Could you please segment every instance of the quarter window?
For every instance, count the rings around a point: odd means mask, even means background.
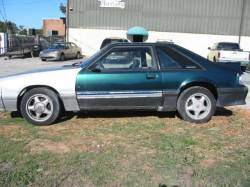
[[[181,66],[173,59],[169,57],[165,49],[160,47],[157,47],[157,54],[159,58],[161,69],[170,69],[181,68]]]
[[[114,49],[95,64],[95,66],[97,66],[102,70],[132,70],[156,69],[157,66],[154,62],[151,50],[150,48],[144,48],[138,47],[140,48],[118,48]]]
[[[157,46],[157,51],[160,62],[161,68],[164,69],[176,69],[180,68],[189,69],[195,69],[199,68],[189,57],[182,54],[182,53],[171,47],[165,46],[159,46],[158,48]]]

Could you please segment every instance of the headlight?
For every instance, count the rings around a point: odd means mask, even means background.
[[[243,78],[242,74],[237,73],[239,74],[237,74],[238,84],[244,85]]]
[[[57,51],[53,51],[55,52],[50,52],[49,55],[56,56],[57,56],[59,52]]]

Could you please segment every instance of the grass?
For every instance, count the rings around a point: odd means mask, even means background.
[[[164,184],[168,186],[250,186],[250,111],[230,108],[230,110],[220,110],[210,123],[202,125],[192,125],[170,115],[145,112],[146,113],[134,112],[127,113],[117,112],[114,116],[113,112],[83,114],[55,125],[47,127],[36,127],[29,124],[20,118],[11,118],[8,113],[0,113],[0,186],[158,186]]]

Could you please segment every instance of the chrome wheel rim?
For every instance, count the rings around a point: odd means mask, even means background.
[[[52,116],[53,112],[53,103],[51,99],[46,95],[42,94],[36,94],[29,98],[26,105],[26,110],[28,115],[32,120],[40,122],[43,122],[47,120]]]
[[[201,93],[196,93],[198,94],[194,94],[189,97],[186,102],[185,107],[186,112],[189,117],[195,120],[201,120],[207,117],[209,114],[212,108],[210,99],[205,95]]]

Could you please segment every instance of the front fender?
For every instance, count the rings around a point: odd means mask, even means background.
[[[17,111],[17,103],[19,96],[22,92],[24,90],[28,88],[35,87],[43,87],[43,86],[47,87],[52,88],[58,92],[64,105],[66,111],[79,111],[79,106],[76,97],[75,87],[76,81],[76,77],[81,68],[62,68],[56,70],[31,73],[22,74],[14,76],[7,77],[0,80],[0,83],[2,91],[2,98],[7,111]]]

